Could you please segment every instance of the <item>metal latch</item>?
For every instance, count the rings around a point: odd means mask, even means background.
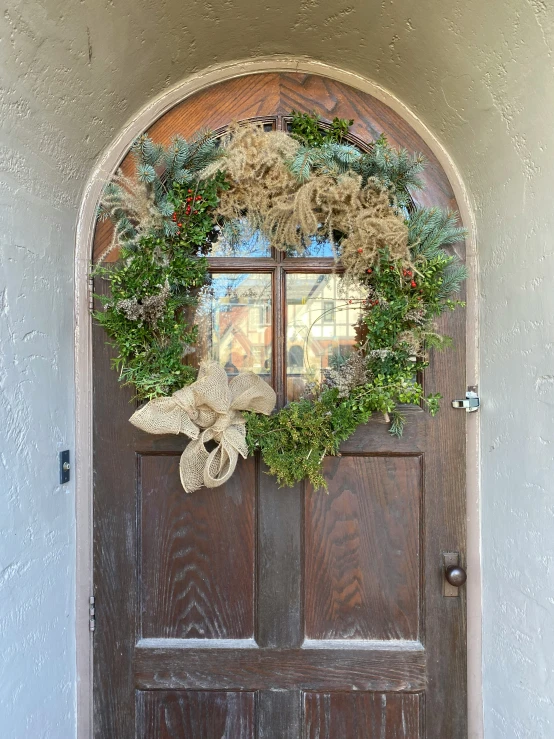
[[[465,409],[468,413],[477,411],[480,406],[480,400],[479,396],[477,392],[477,388],[468,388],[465,399],[457,399],[452,401],[452,407],[458,409]]]
[[[65,450],[59,453],[59,474],[60,484],[64,484],[70,481],[70,472],[71,468],[70,461],[70,454],[69,450]]]

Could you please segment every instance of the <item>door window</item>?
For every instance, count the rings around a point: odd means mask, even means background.
[[[283,252],[271,248],[267,240],[259,232],[250,230],[246,219],[233,229],[228,224],[223,226],[210,254],[211,284],[202,290],[197,311],[199,330],[198,359],[214,359],[225,367],[230,378],[243,371],[253,371],[272,384],[277,394],[279,407],[310,392],[310,385],[323,381],[329,369],[337,369],[346,358],[356,342],[356,326],[359,316],[359,291],[345,290],[335,262],[333,244],[313,238],[302,253],[291,250]],[[266,131],[278,129],[288,130],[288,118],[261,120]]]

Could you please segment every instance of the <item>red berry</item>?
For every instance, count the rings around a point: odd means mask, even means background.
[[[177,224],[179,229],[180,228],[182,227],[182,223],[179,223]]]
[[[372,273],[372,269],[370,268],[366,270],[368,274],[371,274]]]
[[[192,189],[188,189],[188,191],[187,191],[189,194],[192,193]]]
[[[411,286],[413,288],[417,287],[417,285],[415,281],[413,280],[412,279]]]
[[[194,214],[198,214],[198,210],[194,210],[193,212]]]
[[[197,201],[202,200],[202,197],[198,195],[199,196],[196,196],[195,200]]]

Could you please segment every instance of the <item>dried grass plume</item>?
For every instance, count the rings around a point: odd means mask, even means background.
[[[396,206],[390,202],[390,193],[375,179],[362,188],[360,177],[353,173],[336,176],[316,172],[305,182],[299,181],[290,170],[289,164],[301,145],[285,133],[277,131],[266,133],[260,125],[233,125],[223,143],[225,154],[223,162],[231,187],[222,194],[216,215],[231,220],[246,217],[252,226],[261,230],[274,248],[283,251],[291,247],[301,253],[314,236],[326,239],[334,244],[336,235],[340,234],[340,256],[347,275],[354,277],[374,265],[381,250],[388,249],[391,258],[409,262],[408,228]],[[219,161],[203,172],[207,177],[223,165]]]

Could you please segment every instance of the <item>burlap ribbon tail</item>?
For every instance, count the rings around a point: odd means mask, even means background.
[[[234,472],[240,454],[243,458],[247,457],[245,420],[242,411],[252,411],[269,415],[275,406],[276,398],[274,390],[258,376],[250,372],[239,374],[229,382],[224,368],[215,362],[206,362],[201,364],[197,381],[170,396],[152,400],[135,412],[130,419],[131,423],[147,433],[160,434],[186,434],[191,440],[180,458],[180,476],[182,485],[187,493],[194,492],[204,485],[209,488],[218,487],[228,480]],[[218,445],[209,453],[205,445],[212,440]]]

